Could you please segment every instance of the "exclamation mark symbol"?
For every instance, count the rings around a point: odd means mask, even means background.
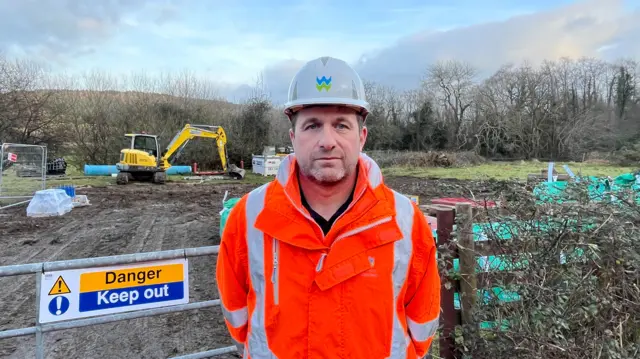
[[[63,297],[59,296],[57,297],[56,298],[56,306],[57,310],[56,311],[56,315],[60,315],[62,312],[61,313],[62,298]]]
[[[58,293],[61,293],[62,291],[62,281],[60,280],[57,282],[58,286]]]

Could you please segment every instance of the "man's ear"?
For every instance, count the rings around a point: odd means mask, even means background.
[[[362,130],[360,132],[360,151],[362,151],[367,139],[368,130],[366,126],[363,126]]]
[[[293,129],[291,129],[293,128],[289,129],[290,140],[293,147],[293,143],[295,138],[295,133]]]

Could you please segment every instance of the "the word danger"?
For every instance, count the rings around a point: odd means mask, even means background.
[[[106,272],[105,284],[119,283],[133,283],[144,284],[147,280],[160,279],[160,274],[162,271],[160,268],[155,270],[141,271],[135,271],[123,273]]]

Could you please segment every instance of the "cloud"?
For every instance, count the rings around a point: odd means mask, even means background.
[[[543,60],[570,57],[592,56],[611,60],[624,56],[640,56],[640,44],[636,40],[640,34],[640,12],[627,12],[623,0],[589,0],[550,10],[529,14],[514,16],[506,20],[455,28],[447,31],[424,31],[402,38],[394,44],[374,53],[366,53],[353,64],[363,78],[401,89],[411,89],[419,86],[421,78],[429,65],[439,60],[456,59],[469,62],[485,75],[491,73],[505,63],[520,63],[525,60],[535,65]],[[305,61],[290,60],[264,68],[265,78],[276,102],[286,101],[286,89],[293,75]],[[340,56],[329,52],[327,55]]]
[[[587,56],[609,59],[640,56],[640,13],[629,8],[629,0],[523,0],[516,2],[508,0],[439,0],[426,3],[418,0],[399,0],[393,5],[383,0],[365,0],[363,4],[353,5],[335,0],[299,1],[292,6],[288,0],[275,0],[267,4],[256,0],[214,1],[198,0],[105,0],[95,1],[73,0],[0,0],[0,51],[37,59],[43,59],[72,74],[96,69],[120,75],[141,71],[152,74],[188,70],[220,86],[220,93],[232,100],[242,100],[250,94],[258,76],[262,76],[263,86],[276,104],[284,103],[291,78],[306,61],[325,55],[334,56],[352,63],[363,78],[404,90],[418,87],[427,67],[437,61],[452,58],[469,62],[486,76],[507,62],[519,63],[526,60],[534,64],[546,59]],[[319,25],[317,18],[331,14],[331,21]]]
[[[535,65],[547,59],[557,59],[563,57],[602,56],[598,49],[613,42],[619,37],[627,38],[640,34],[640,19],[636,13],[629,14],[624,11],[623,0],[590,0],[552,10],[514,17],[509,20],[465,27],[437,33],[419,33],[404,39],[373,57],[355,64],[363,77],[404,88],[416,87],[419,83],[419,75],[423,74],[428,65],[439,60],[456,59],[467,61],[485,73],[494,71],[501,65],[508,62],[519,63],[527,61]],[[628,54],[638,50],[640,44],[635,44],[622,50]],[[609,54],[609,58],[624,55],[620,51]]]
[[[127,25],[123,20],[125,14],[145,6],[147,0],[101,0],[97,3],[81,0],[23,0],[19,1],[11,0],[0,0],[0,13],[2,17],[0,24],[0,50],[7,52],[13,51],[29,57],[38,57],[61,62],[65,61],[67,56],[77,56],[93,52],[103,42],[111,37],[119,27]],[[169,18],[169,14],[160,13],[161,19]]]

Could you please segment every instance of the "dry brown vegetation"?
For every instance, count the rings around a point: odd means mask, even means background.
[[[464,355],[475,358],[557,358],[561,359],[604,358],[636,358],[640,356],[640,213],[637,192],[628,187],[619,191],[604,191],[601,200],[594,200],[593,192],[590,200],[588,184],[572,184],[563,197],[564,203],[542,202],[522,186],[506,184],[501,191],[501,197],[509,199],[509,208],[500,215],[487,211],[479,211],[482,223],[494,223],[493,227],[484,224],[485,241],[477,241],[471,251],[477,257],[490,255],[485,262],[478,261],[476,280],[477,289],[481,291],[468,311],[470,320],[458,327],[455,335],[460,357]],[[454,245],[439,248],[441,274],[446,277],[472,284],[470,277],[461,277],[461,272],[448,271],[445,263],[465,249]]]
[[[486,159],[471,151],[460,152],[432,151],[431,150],[422,152],[414,151],[370,151],[365,153],[373,158],[382,168],[395,167],[463,167],[485,163]]]

